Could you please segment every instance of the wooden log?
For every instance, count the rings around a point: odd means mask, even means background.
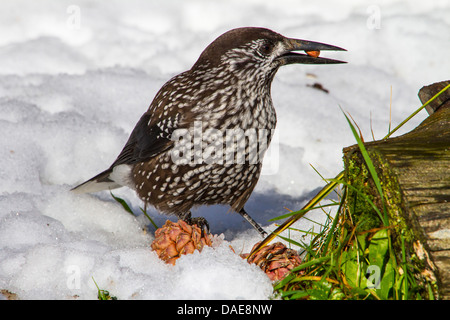
[[[435,281],[440,299],[450,299],[450,88],[431,104],[427,110],[431,115],[412,131],[401,136],[385,140],[364,143],[382,183],[383,195],[391,226],[394,226],[394,245],[401,253],[400,238],[402,237],[407,248],[408,258],[415,259],[415,264],[419,267],[424,278],[431,283]],[[381,209],[381,199],[369,174],[363,158],[357,145],[344,148],[345,179],[372,200]],[[362,201],[357,192],[349,192],[349,197],[355,202],[352,215],[356,221],[363,221],[366,229],[378,227],[380,221],[367,201]],[[422,88],[419,95],[423,103],[445,87],[449,81]]]

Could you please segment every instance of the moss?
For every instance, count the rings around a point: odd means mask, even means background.
[[[381,226],[380,218],[370,202],[375,203],[377,202],[376,197],[371,191],[371,181],[370,174],[365,165],[360,165],[361,163],[360,154],[355,152],[350,156],[346,158],[346,182],[354,188],[348,188],[348,207],[354,224],[358,226],[358,231],[363,231],[379,227]]]
[[[378,214],[366,198],[370,200],[378,209],[382,213],[386,210],[388,216],[389,224],[394,230],[393,237],[394,244],[397,248],[401,247],[400,241],[398,235],[402,234],[409,247],[418,237],[413,225],[406,220],[400,188],[396,175],[391,171],[388,163],[381,153],[368,149],[368,153],[376,169],[381,185],[385,207],[383,208],[383,204],[381,198],[378,193],[373,180],[367,168],[360,152],[356,151],[348,154],[345,158],[346,174],[346,182],[353,187],[348,189],[348,207],[354,223],[359,225],[358,231],[363,231],[384,226]]]
[[[412,243],[414,240],[414,234],[412,226],[409,225],[405,219],[405,211],[402,206],[403,202],[399,184],[396,175],[389,169],[389,165],[379,152],[368,152],[376,168],[381,184],[385,206],[388,215],[389,225],[393,227],[396,235],[402,234],[408,243]]]

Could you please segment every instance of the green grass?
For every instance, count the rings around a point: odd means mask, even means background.
[[[320,233],[314,237],[305,252],[302,264],[292,270],[288,276],[274,286],[274,290],[283,299],[359,300],[363,299],[378,300],[386,300],[435,299],[432,291],[427,288],[421,288],[417,283],[414,275],[415,267],[406,259],[404,242],[402,248],[402,260],[398,263],[392,247],[391,234],[391,229],[389,225],[369,230],[360,231],[359,225],[352,221],[344,192],[340,208],[332,219],[330,214]],[[428,291],[429,295],[423,293]]]
[[[298,246],[304,251],[303,263],[292,270],[288,276],[274,285],[274,292],[285,300],[301,299],[322,300],[418,300],[427,299],[432,300],[436,298],[434,283],[419,281],[421,269],[408,259],[404,235],[400,233],[401,253],[400,259],[395,253],[392,241],[393,229],[389,222],[382,184],[360,134],[349,117],[344,113],[346,119],[360,150],[371,178],[381,200],[377,205],[359,188],[345,182],[343,171],[334,179],[329,179],[327,184],[303,209],[279,217],[288,219],[261,243],[251,254],[269,242],[286,229],[295,231],[289,227],[310,210],[320,208],[326,213],[327,206],[321,206],[320,202],[333,190],[338,186],[342,186],[343,192],[338,203],[330,204],[338,207],[333,219],[331,213],[327,213],[326,223],[321,225],[321,231],[315,235],[307,247],[303,243]],[[363,216],[356,221],[352,214],[355,210],[355,202],[349,200],[348,196],[350,192],[364,200],[375,213],[371,218]],[[391,131],[389,125],[389,132],[383,139],[388,138],[404,124],[449,87],[447,86]],[[376,222],[368,221],[375,216]],[[281,238],[295,244],[285,237]]]
[[[304,249],[306,254],[301,265],[292,270],[290,275],[277,284],[273,289],[284,299],[332,299],[349,299],[353,300],[366,299],[386,300],[391,299],[419,299],[423,298],[418,292],[414,277],[409,274],[411,267],[404,258],[400,269],[397,263],[391,240],[391,229],[384,204],[381,209],[362,193],[360,194],[373,208],[377,214],[380,227],[367,230],[363,227],[366,221],[362,220],[355,223],[350,213],[353,203],[349,203],[347,195],[349,190],[356,192],[361,192],[342,180],[337,182],[343,186],[344,192],[341,197],[338,210],[333,219],[327,214],[327,223],[322,227],[322,231],[314,237],[308,247]],[[354,134],[380,196],[383,200],[383,194],[380,181],[372,162],[350,119],[346,116],[350,127]],[[325,210],[326,206],[320,207]]]
[[[124,210],[133,215],[135,215],[134,213],[128,204],[125,200],[121,198],[116,196],[110,191],[110,193],[114,200],[121,204],[124,209]],[[140,209],[142,212],[147,218],[155,229],[156,231],[158,228],[158,227],[148,214],[146,210],[147,209],[140,208]]]
[[[99,288],[96,282],[92,276],[92,279],[94,283],[97,288],[97,296],[98,300],[117,300],[117,297],[113,296],[110,295],[109,291],[105,290]]]

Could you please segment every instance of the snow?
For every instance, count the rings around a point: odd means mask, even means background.
[[[99,1],[3,0],[0,4],[0,197],[0,288],[15,293],[22,299],[96,299],[97,291],[93,281],[119,299],[269,299],[273,290],[270,281],[256,266],[247,264],[237,253],[248,252],[260,237],[239,215],[230,213],[225,206],[201,207],[193,213],[206,217],[216,237],[214,247],[179,259],[175,266],[165,265],[150,249],[154,229],[138,209],[143,205],[131,190],[123,188],[114,192],[130,204],[137,216],[129,215],[107,192],[85,195],[71,194],[69,189],[107,168],[119,153],[135,124],[163,83],[176,74],[190,68],[204,48],[221,33],[238,26],[264,26],[288,36],[328,43],[346,48],[349,52],[330,52],[323,56],[349,61],[346,65],[312,66],[292,65],[279,70],[272,87],[272,94],[278,117],[277,135],[264,164],[264,173],[246,207],[247,211],[269,231],[277,227],[266,220],[287,212],[285,208],[297,210],[323,183],[310,164],[329,179],[342,170],[342,148],[355,143],[340,107],[351,114],[361,129],[366,141],[372,140],[371,127],[377,140],[388,132],[390,99],[392,87],[392,126],[396,125],[421,105],[416,93],[422,86],[447,79],[450,68],[449,50],[450,5],[447,0],[438,1],[378,0],[367,2],[354,0],[345,2],[281,0],[273,1],[204,1],[200,0],[140,1]],[[423,111],[397,133],[402,134],[417,126],[428,115]],[[320,227],[314,223],[302,218],[295,226],[301,230]],[[322,223],[326,215],[314,211],[307,217]],[[167,218],[149,210],[158,225],[162,225]],[[327,94],[310,86],[317,82],[328,90]],[[293,238],[309,241],[302,234],[290,232]]]

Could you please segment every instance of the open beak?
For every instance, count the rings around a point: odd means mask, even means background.
[[[285,52],[277,58],[283,65],[299,63],[304,64],[334,64],[347,63],[343,61],[319,57],[320,51],[347,51],[344,49],[339,47],[317,42],[295,39],[286,39],[286,52]],[[292,51],[305,51],[306,54],[298,53]]]

